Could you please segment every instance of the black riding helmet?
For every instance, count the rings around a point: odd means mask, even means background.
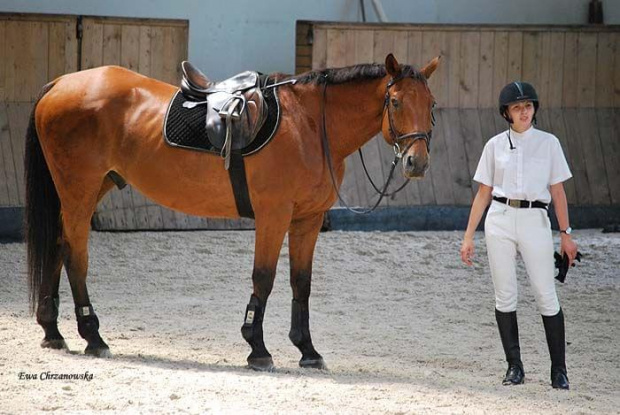
[[[532,101],[535,110],[533,119],[535,123],[536,116],[539,106],[538,96],[536,91],[532,85],[526,82],[515,81],[508,84],[501,90],[499,98],[499,111],[503,118],[512,123],[507,110],[509,104],[521,101]]]

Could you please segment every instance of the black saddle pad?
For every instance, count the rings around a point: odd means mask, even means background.
[[[219,154],[220,150],[213,147],[208,138],[206,130],[206,121],[207,105],[199,105],[193,108],[183,108],[183,103],[191,100],[184,96],[179,89],[169,104],[164,123],[164,139],[169,145],[182,148]],[[248,147],[238,150],[233,150],[233,153],[239,153],[244,156],[252,154],[260,150],[274,137],[280,121],[280,106],[277,94],[277,87],[261,90],[268,106],[268,117],[255,138]],[[261,77],[260,85],[271,84],[276,80]]]

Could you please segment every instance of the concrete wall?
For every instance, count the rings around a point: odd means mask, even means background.
[[[150,18],[169,18],[186,19],[190,21],[189,47],[189,58],[204,70],[212,79],[221,79],[246,69],[253,69],[265,72],[294,72],[295,58],[295,20],[362,21],[359,0],[313,0],[309,1],[287,0],[129,0],[0,0],[0,12],[13,12],[59,14],[72,14]],[[509,24],[586,24],[588,0],[382,0],[383,8],[390,22],[413,23],[434,23]],[[603,0],[606,24],[620,24],[620,0]],[[367,21],[377,21],[370,0],[365,0]]]

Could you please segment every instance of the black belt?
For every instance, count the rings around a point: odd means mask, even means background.
[[[547,204],[543,202],[539,201],[531,201],[523,200],[509,199],[502,197],[493,196],[493,200],[497,201],[501,203],[506,204],[514,208],[538,208],[547,209]]]

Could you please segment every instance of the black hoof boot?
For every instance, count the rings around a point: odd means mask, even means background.
[[[524,372],[521,366],[514,364],[509,365],[509,366],[504,379],[503,378],[502,384],[506,386],[524,384]]]
[[[63,337],[59,331],[57,324],[59,304],[59,298],[47,296],[46,298],[40,299],[37,311],[37,322],[44,330],[45,336],[41,343],[41,348],[60,349],[67,349],[67,346]]]
[[[76,307],[76,313],[78,325],[78,331],[81,337],[85,339],[88,343],[84,353],[95,357],[108,358],[112,356],[108,346],[100,336],[98,331],[99,329],[99,321],[94,311],[93,307],[89,305],[90,306]]]
[[[265,347],[263,339],[263,329],[262,325],[265,307],[261,303],[257,296],[252,295],[249,303],[246,308],[245,319],[241,331],[243,337],[251,347],[252,351],[247,359],[248,367],[254,370],[261,371],[271,371],[275,370],[272,357]]]
[[[298,365],[303,368],[310,368],[327,370],[327,367],[322,357],[314,348],[311,338],[309,327],[309,313],[307,305],[305,306],[296,300],[292,300],[291,329],[289,333],[289,337],[292,342],[302,353],[302,357]]]
[[[566,374],[561,371],[557,371],[551,375],[552,386],[554,389],[558,389],[569,390],[569,382]]]

